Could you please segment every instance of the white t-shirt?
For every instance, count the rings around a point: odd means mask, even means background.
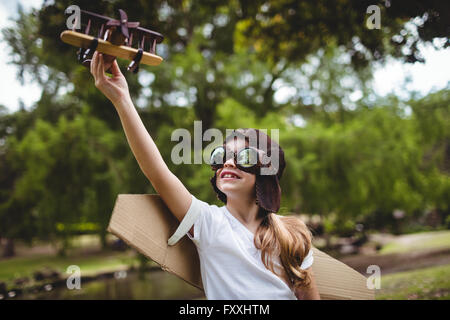
[[[190,225],[185,225],[185,231],[190,229],[194,221],[194,236],[192,237],[189,232],[186,233],[195,244],[199,254],[202,280],[206,297],[211,300],[226,300],[230,299],[245,300],[280,300],[297,300],[292,287],[265,267],[261,259],[261,251],[254,246],[254,234],[232,215],[225,206],[219,207],[215,205],[211,205],[192,196],[192,203],[182,222],[191,220]],[[310,250],[300,268],[305,269],[311,266],[313,262],[312,250]],[[280,268],[279,258],[274,260],[274,265]]]

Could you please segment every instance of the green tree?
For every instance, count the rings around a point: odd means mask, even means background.
[[[7,140],[12,155],[10,162],[20,173],[14,185],[14,191],[9,196],[9,205],[3,206],[1,216],[12,221],[5,227],[14,228],[21,225],[19,221],[10,219],[16,216],[14,203],[26,205],[26,210],[21,214],[34,222],[25,229],[34,229],[34,235],[46,240],[62,240],[61,253],[68,248],[70,236],[77,232],[83,231],[83,223],[90,222],[96,224],[94,230],[100,234],[103,244],[105,244],[106,229],[115,199],[121,185],[127,179],[124,175],[123,162],[117,161],[117,151],[126,142],[107,128],[104,123],[89,116],[89,107],[84,107],[83,112],[70,122],[62,115],[55,126],[38,118],[33,128],[29,130],[23,139],[19,141],[14,136]]]
[[[140,115],[171,169],[193,193],[208,201],[216,201],[214,192],[205,186],[212,174],[207,165],[175,165],[169,161],[174,141],[169,142],[174,128],[186,128],[193,133],[193,120],[203,120],[203,129],[241,127],[280,128],[280,141],[289,163],[282,181],[284,211],[318,213],[325,217],[336,217],[336,224],[347,226],[360,219],[374,226],[393,225],[392,210],[403,209],[411,217],[431,206],[448,213],[448,112],[448,89],[422,99],[414,96],[406,102],[394,97],[383,99],[374,96],[370,84],[372,62],[382,60],[391,55],[412,62],[421,60],[417,47],[420,42],[437,44],[432,39],[447,36],[448,3],[440,1],[396,3],[360,1],[232,1],[227,3],[212,1],[95,2],[84,0],[77,3],[81,8],[114,17],[118,8],[126,8],[129,18],[166,35],[158,50],[165,60],[159,67],[142,67],[138,76],[125,73]],[[65,28],[64,10],[72,1],[45,2],[42,9],[27,13],[20,9],[14,26],[3,30],[3,37],[11,50],[12,62],[19,67],[18,77],[23,80],[26,74],[30,75],[42,86],[42,95],[36,104],[11,115],[0,109],[1,144],[0,149],[0,235],[10,239],[59,238],[67,248],[69,236],[83,225],[94,225],[104,242],[106,227],[117,193],[155,192],[143,175],[126,142],[119,118],[110,103],[95,88],[88,70],[76,62],[74,48],[63,43],[58,36]],[[370,30],[365,27],[366,9],[371,3],[381,6],[382,30]],[[285,100],[276,99],[282,87],[291,91]],[[410,106],[413,115],[405,116],[405,104]]]

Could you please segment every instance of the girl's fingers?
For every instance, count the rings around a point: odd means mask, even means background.
[[[101,54],[99,53],[97,53],[96,71],[98,78],[99,76],[99,79],[102,74],[103,68],[102,61],[103,63],[103,58]]]
[[[95,51],[91,60],[90,67],[90,71],[91,73],[94,77],[95,79],[95,65],[96,61],[97,51]]]
[[[100,62],[99,56],[99,52],[97,51],[95,51],[92,57],[91,64],[92,73],[95,79],[98,80],[100,79],[99,66],[99,60]]]
[[[97,61],[98,59],[97,75],[100,80],[104,80],[106,79],[104,63],[103,54],[99,53],[98,52]]]
[[[119,67],[116,59],[114,59],[114,60],[111,67],[111,72],[113,76],[118,76],[122,75],[121,71]]]

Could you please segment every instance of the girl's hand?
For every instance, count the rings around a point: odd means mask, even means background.
[[[108,77],[105,73],[106,68],[105,67],[105,63],[102,54],[95,50],[92,59],[90,66],[90,73],[94,76],[95,82],[95,86],[115,105],[120,101],[125,98],[129,98],[129,91],[127,83],[125,78],[121,72],[116,59],[112,62],[111,69],[112,77]]]

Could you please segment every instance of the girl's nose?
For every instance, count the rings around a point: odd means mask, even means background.
[[[234,157],[231,157],[231,158],[227,160],[224,164],[224,167],[237,167],[235,166]]]

